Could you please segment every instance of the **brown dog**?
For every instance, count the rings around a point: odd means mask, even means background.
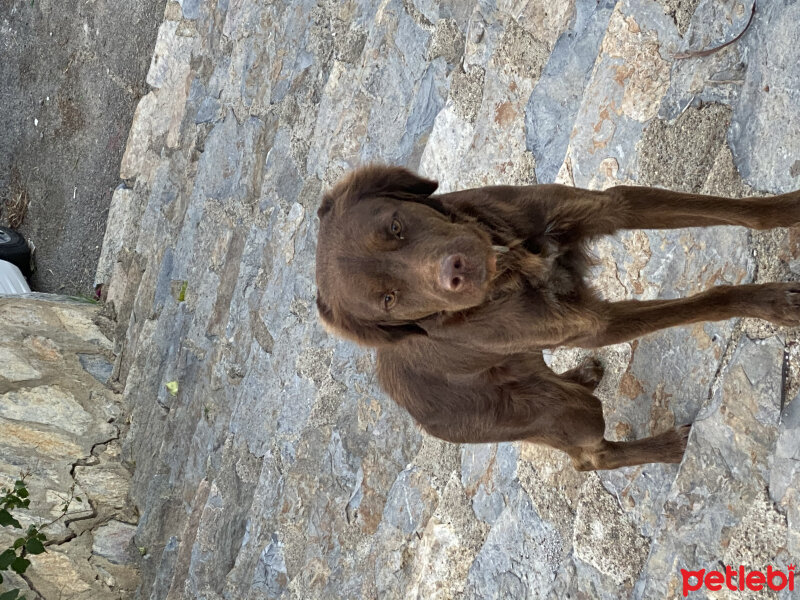
[[[522,440],[549,445],[567,452],[579,470],[607,469],[652,462],[680,462],[690,427],[686,426],[634,442],[605,441],[601,402],[591,393],[603,374],[599,365],[591,362],[558,376],[545,365],[541,350],[557,346],[595,347],[622,342],[666,327],[742,316],[755,317],[787,325],[800,325],[800,284],[786,283],[716,287],[687,299],[609,302],[599,299],[584,280],[590,263],[584,246],[590,239],[622,229],[738,225],[761,229],[800,223],[800,191],[768,198],[738,200],[623,185],[600,192],[555,185],[487,187],[433,196],[438,184],[398,167],[370,166],[353,171],[325,195],[318,213],[320,224],[317,258],[318,311],[324,323],[336,334],[377,349],[378,376],[383,387],[431,435],[454,442],[468,443]]]

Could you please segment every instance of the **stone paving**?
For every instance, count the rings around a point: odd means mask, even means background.
[[[650,465],[594,474],[577,474],[559,452],[518,444],[456,446],[428,438],[376,387],[372,354],[326,335],[315,318],[314,300],[315,213],[322,190],[353,165],[374,160],[404,164],[440,181],[442,191],[490,183],[559,182],[596,189],[627,181],[732,196],[784,192],[800,187],[800,2],[763,2],[743,39],[706,57],[675,57],[724,43],[746,27],[752,0],[455,1],[409,0],[302,0],[279,2],[185,0],[167,5],[147,81],[153,90],[141,100],[130,132],[97,277],[117,324],[115,378],[122,383],[131,426],[121,456],[135,466],[130,496],[141,513],[134,544],[146,550],[141,562],[140,598],[673,598],[681,593],[680,569],[718,568],[719,564],[784,567],[800,557],[800,410],[795,332],[744,319],[678,328],[597,351],[607,370],[600,389],[611,439],[636,438],[695,421],[682,465]],[[715,285],[797,278],[800,239],[796,229],[757,233],[736,227],[701,230],[627,232],[596,242],[595,284],[607,298],[672,298]],[[586,352],[558,350],[550,358],[557,371],[574,365]],[[790,351],[786,409],[780,413],[784,348]],[[164,385],[177,380],[175,396]]]
[[[14,588],[21,589],[29,600],[44,599],[105,600],[131,598],[139,582],[136,566],[137,549],[132,544],[138,516],[136,509],[128,500],[132,466],[121,461],[120,430],[124,427],[122,397],[107,386],[113,367],[112,343],[96,324],[99,306],[52,296],[22,298],[0,296],[0,488],[11,488],[21,474],[27,473],[25,480],[31,502],[28,510],[19,509],[13,513],[23,527],[51,523],[40,530],[47,536],[46,553],[28,557],[32,563],[22,578],[4,570],[0,594]],[[23,532],[10,526],[0,528],[0,552],[10,547]],[[66,503],[64,518],[59,518]]]

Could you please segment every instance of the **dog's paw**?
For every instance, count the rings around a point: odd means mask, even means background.
[[[691,425],[684,425],[667,431],[655,437],[663,452],[663,458],[661,462],[670,463],[679,463],[683,458],[691,430]]]
[[[759,317],[779,325],[792,326],[800,326],[800,283],[796,282],[776,283],[765,284],[761,293]]]
[[[685,424],[687,425],[680,426],[674,429],[675,432],[680,444],[681,448],[681,454],[683,454],[687,445],[690,433],[692,428],[691,424]]]
[[[596,357],[588,357],[579,367],[584,385],[593,389],[597,387],[603,378],[604,372],[604,368],[601,362]]]
[[[588,357],[577,367],[564,374],[571,380],[593,391],[599,384],[603,378],[604,368],[600,361],[594,357]]]

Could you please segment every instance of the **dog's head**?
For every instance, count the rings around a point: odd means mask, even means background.
[[[375,346],[391,343],[412,335],[426,335],[420,322],[434,315],[468,309],[484,302],[496,265],[490,237],[474,224],[454,222],[444,205],[438,199],[430,197],[439,185],[400,167],[368,166],[357,169],[342,179],[324,195],[318,214],[320,221],[316,268],[318,310],[323,323],[337,334],[365,345]]]

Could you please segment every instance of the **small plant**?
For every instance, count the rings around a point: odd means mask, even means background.
[[[86,303],[96,305],[100,303],[99,298],[82,293],[77,295],[68,296],[68,298],[74,301],[82,303]]]
[[[24,535],[16,539],[12,546],[0,552],[0,571],[10,570],[20,575],[24,574],[31,563],[26,557],[30,555],[37,555],[45,552],[46,535],[40,531],[53,524],[65,516],[73,498],[81,501],[80,497],[74,497],[74,483],[68,498],[64,499],[64,503],[61,508],[61,513],[55,520],[39,525],[30,525],[25,531]],[[30,473],[24,473],[14,484],[13,489],[3,488],[0,492],[0,526],[24,529],[11,512],[17,509],[28,509],[30,501],[29,494],[25,482]],[[25,600],[25,596],[19,596],[19,589],[14,589],[0,594],[0,600]],[[4,581],[0,572],[0,584]]]

